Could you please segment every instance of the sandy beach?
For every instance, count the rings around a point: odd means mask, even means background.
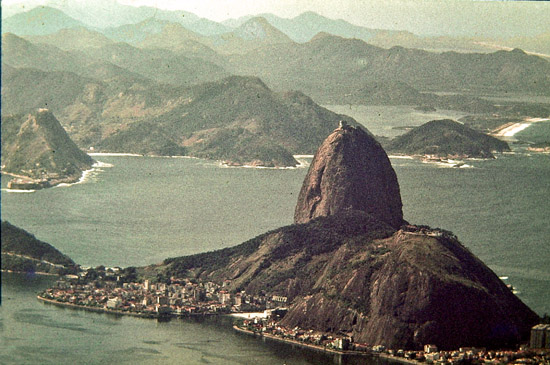
[[[550,121],[550,118],[529,118],[521,122],[504,125],[500,129],[496,129],[492,134],[493,136],[498,137],[512,137],[516,134],[532,125],[533,123]]]

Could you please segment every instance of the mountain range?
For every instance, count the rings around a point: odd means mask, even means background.
[[[10,32],[2,34],[2,115],[33,112],[38,108],[49,108],[80,148],[94,147],[109,151],[155,154],[188,154],[240,163],[283,165],[296,163],[291,156],[294,152],[311,154],[324,135],[343,117],[330,114],[315,103],[409,105],[505,115],[546,117],[549,111],[542,105],[494,102],[470,96],[474,93],[523,93],[546,95],[550,92],[550,62],[519,50],[484,53],[431,52],[400,47],[386,49],[371,45],[359,39],[344,38],[327,33],[319,33],[306,43],[298,43],[270,23],[274,17],[255,17],[233,24],[237,27],[210,36],[188,29],[185,24],[201,20],[188,16],[187,20],[175,22],[168,16],[151,17],[149,7],[127,15],[138,23],[113,26],[104,30],[88,27],[80,20],[72,22],[57,9],[42,7],[15,16],[31,22],[32,14],[46,16],[49,23],[71,28],[52,29],[49,34],[19,36]],[[312,32],[332,26],[330,21],[313,13],[307,13],[293,19],[295,23],[306,24]],[[337,22],[341,33],[354,28],[348,23]],[[18,30],[7,18],[8,29]]]
[[[343,104],[347,103],[346,96],[351,95],[357,90],[372,82],[403,82],[422,92],[441,91],[463,93],[535,92],[547,95],[550,89],[550,62],[538,57],[527,55],[522,50],[503,51],[487,54],[476,53],[472,54],[451,52],[437,53],[399,47],[385,49],[373,46],[356,39],[347,39],[327,34],[320,34],[305,44],[279,44],[261,48],[245,55],[231,55],[230,60],[233,72],[258,75],[271,87],[278,89],[292,85],[320,101]]]
[[[527,51],[550,57],[550,47],[547,41],[549,35],[548,31],[532,36],[498,38],[494,36],[459,37],[451,35],[447,36],[419,36],[410,32],[369,28],[352,24],[344,20],[327,18],[311,11],[306,12],[292,18],[284,18],[268,13],[246,16],[236,19],[229,19],[220,23],[205,19],[185,11],[169,11],[145,6],[137,7],[120,4],[115,1],[104,1],[104,6],[97,6],[82,2],[70,1],[42,6],[23,12],[19,6],[3,6],[3,32],[12,32],[19,35],[28,35],[49,34],[61,29],[78,26],[86,26],[91,29],[100,31],[118,41],[130,42],[144,39],[142,34],[124,31],[126,27],[141,23],[141,31],[158,32],[160,24],[177,23],[194,32],[206,37],[217,36],[231,32],[254,17],[263,17],[273,26],[284,33],[292,40],[300,43],[307,42],[318,33],[323,32],[346,38],[356,38],[381,47],[388,48],[398,46],[436,51],[457,50],[468,52],[489,52],[494,50],[520,48]]]

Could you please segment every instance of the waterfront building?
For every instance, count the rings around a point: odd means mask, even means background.
[[[428,345],[424,345],[424,352],[428,354],[430,353],[434,353],[438,352],[438,349],[436,345],[430,344],[426,344]]]
[[[534,349],[539,349],[546,348],[550,349],[550,324],[538,324],[531,329],[530,343],[530,347]]]
[[[117,297],[113,298],[111,298],[107,300],[106,307],[110,309],[114,309],[120,307],[122,303],[121,299]]]

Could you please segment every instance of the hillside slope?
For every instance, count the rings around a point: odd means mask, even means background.
[[[6,221],[2,221],[1,226],[1,238],[2,270],[6,270],[29,273],[38,272],[57,274],[64,274],[76,271],[76,264],[68,257],[60,252],[52,246],[35,238],[34,236]]]
[[[2,173],[12,174],[23,181],[13,181],[7,186],[24,188],[27,183],[31,188],[51,186],[63,182],[73,182],[79,179],[83,171],[92,167],[93,159],[79,149],[69,137],[54,115],[47,110],[42,109],[37,112],[25,115],[17,115],[2,117]]]
[[[184,148],[187,154],[194,156],[229,161],[240,164],[257,164],[269,166],[291,166],[296,164],[292,154],[312,154],[323,139],[342,119],[355,123],[351,118],[337,114],[319,106],[304,94],[297,92],[274,93],[259,79],[252,77],[233,76],[217,82],[207,83],[181,91],[180,98],[186,100],[150,122],[135,123],[113,134],[101,142],[98,147],[104,150],[114,152],[137,152],[130,142],[139,144],[150,138],[145,125],[151,126],[150,131],[168,136],[170,141]]]
[[[391,152],[412,155],[434,155],[440,157],[459,157],[494,158],[493,152],[500,152],[509,151],[510,149],[507,143],[496,138],[474,130],[460,123],[450,120],[435,120],[429,122],[393,139],[387,147]]]

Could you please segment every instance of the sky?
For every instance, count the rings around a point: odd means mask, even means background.
[[[121,3],[136,6],[146,5],[169,10],[185,10],[202,17],[217,21],[264,13],[270,13],[287,18],[294,17],[306,11],[313,11],[330,18],[336,19],[340,18],[357,25],[380,29],[407,30],[422,35],[460,35],[460,33],[471,36],[488,34],[508,36],[513,35],[534,35],[550,31],[550,2],[532,1],[423,0],[117,0]],[[103,4],[116,0],[26,0],[27,8],[32,4],[55,1],[62,3],[84,1]],[[3,6],[23,2],[20,0],[2,0]]]

